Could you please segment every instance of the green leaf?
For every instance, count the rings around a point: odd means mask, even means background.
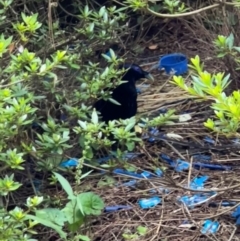
[[[120,105],[122,105],[120,103],[115,100],[111,98],[109,98],[109,101],[113,103],[113,104]]]
[[[240,47],[234,46],[233,49],[238,50],[236,51],[240,52]]]
[[[38,222],[39,223],[40,223],[45,226],[49,227],[53,229],[59,234],[61,238],[66,239],[67,235],[62,229],[61,227],[53,223],[45,218],[43,219],[39,217],[32,215],[27,214],[25,218],[27,220],[33,220]]]
[[[87,236],[83,235],[79,235],[77,236],[80,240],[85,241],[91,241],[91,239]]]
[[[75,224],[77,222],[79,226],[84,223],[85,216],[84,218],[84,216],[79,209],[77,203],[77,198],[73,199],[69,202],[67,204],[62,210],[64,213],[67,219],[69,224]]]
[[[87,215],[100,215],[102,210],[104,207],[104,203],[102,199],[97,195],[92,192],[85,192],[87,193],[82,193],[77,196],[77,198],[81,203],[83,207],[84,213]]]
[[[84,211],[83,206],[80,199],[78,198],[76,198],[77,202],[77,205],[80,211],[83,216],[85,215]]]
[[[92,117],[91,120],[93,124],[97,124],[98,122],[98,116],[95,108],[94,108],[92,113]]]
[[[232,50],[234,42],[234,35],[231,33],[228,37],[226,41],[227,45],[230,51],[231,50]]]
[[[138,226],[137,229],[138,234],[142,236],[146,235],[147,231],[148,231],[147,227],[142,226]]]
[[[53,172],[56,177],[60,183],[62,187],[68,195],[68,198],[71,199],[75,196],[74,195],[72,188],[67,180],[61,175],[55,172]]]
[[[134,149],[135,145],[135,143],[133,142],[127,142],[126,144],[128,151],[132,151]]]
[[[66,221],[67,221],[66,217],[62,211],[58,209],[54,208],[44,208],[46,209],[36,210],[36,216],[43,219],[46,219],[51,222],[57,224],[55,225],[63,226]]]

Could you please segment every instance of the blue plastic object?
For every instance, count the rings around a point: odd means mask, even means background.
[[[159,69],[160,69],[164,68],[167,74],[181,75],[187,72],[188,70],[188,64],[187,57],[184,55],[179,53],[176,53],[172,54],[166,55],[161,58],[159,62]]]
[[[240,225],[240,207],[239,205],[233,213],[232,212],[232,217],[236,219],[236,225]]]
[[[123,183],[119,185],[118,184],[118,188],[120,186],[130,187],[134,187],[137,183],[137,180],[130,180],[130,181]]]
[[[208,201],[209,198],[217,194],[214,192],[210,192],[212,193],[201,194],[203,193],[192,195],[194,196],[183,196],[178,199],[179,202],[183,203],[187,206],[192,208],[205,202]]]
[[[198,189],[203,189],[204,187],[204,183],[207,179],[208,180],[209,177],[207,176],[202,176],[194,178],[192,182],[190,184],[190,188],[193,189],[200,190]]]
[[[147,171],[145,171],[140,174],[139,174],[135,172],[130,172],[123,169],[117,168],[113,170],[114,175],[115,174],[119,174],[121,175],[121,174],[133,177],[142,178],[150,178],[155,177],[155,175]]]
[[[184,160],[178,159],[175,161],[173,160],[168,156],[164,154],[161,154],[160,157],[165,161],[171,165],[171,166],[175,168],[175,170],[179,172],[180,171],[186,170],[188,169],[190,164]],[[198,162],[195,162],[192,164],[195,169],[206,168],[210,169],[211,170],[219,170],[228,171],[232,169],[232,167],[228,166],[219,165],[215,164],[210,164]]]
[[[215,144],[215,141],[211,138],[207,136],[203,139],[203,140],[208,143],[213,144]]]
[[[60,167],[64,167],[67,168],[72,167],[76,167],[78,164],[78,159],[72,158],[74,159],[70,159],[65,161],[60,164]]]
[[[213,234],[216,233],[219,227],[219,223],[216,221],[214,222],[210,220],[205,220],[204,223],[203,227],[201,231],[204,234],[211,234],[209,233]]]
[[[122,210],[127,210],[132,209],[132,207],[127,205],[117,205],[115,206],[109,206],[105,207],[104,211],[107,212],[112,212]]]
[[[155,206],[159,204],[160,202],[161,204],[161,198],[157,197],[151,197],[153,198],[139,200],[139,202],[138,202],[141,208],[143,209],[147,209]]]

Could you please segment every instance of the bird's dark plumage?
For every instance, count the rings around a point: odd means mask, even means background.
[[[97,101],[94,106],[96,110],[100,112],[102,117],[102,120],[106,122],[113,120],[130,118],[136,115],[137,111],[137,92],[135,84],[136,81],[142,78],[153,78],[149,73],[145,71],[139,66],[135,64],[126,64],[120,67],[121,68],[128,69],[122,78],[122,80],[127,81],[127,82],[120,85],[114,89],[111,97],[122,105],[117,105],[109,101],[101,100],[103,99]]]

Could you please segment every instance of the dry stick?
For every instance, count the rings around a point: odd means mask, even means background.
[[[189,16],[195,15],[208,10],[219,7],[223,4],[222,3],[218,3],[199,9],[195,10],[190,12],[178,14],[161,14],[154,11],[148,8],[147,7],[147,12],[153,14],[154,16],[166,18],[179,18]],[[240,5],[236,3],[224,2],[225,5],[235,6],[239,6]]]
[[[185,158],[176,148],[175,148],[167,141],[163,139],[161,140],[164,141],[177,155],[178,153],[178,156],[182,158],[183,161]]]
[[[233,239],[233,238],[236,232],[237,228],[238,227],[235,227],[229,239],[227,240],[230,241]]]

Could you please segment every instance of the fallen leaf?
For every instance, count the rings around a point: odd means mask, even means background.
[[[158,44],[154,44],[147,47],[151,50],[154,50],[158,48]]]
[[[12,53],[15,47],[15,43],[13,42],[9,45],[8,49],[10,54]]]

